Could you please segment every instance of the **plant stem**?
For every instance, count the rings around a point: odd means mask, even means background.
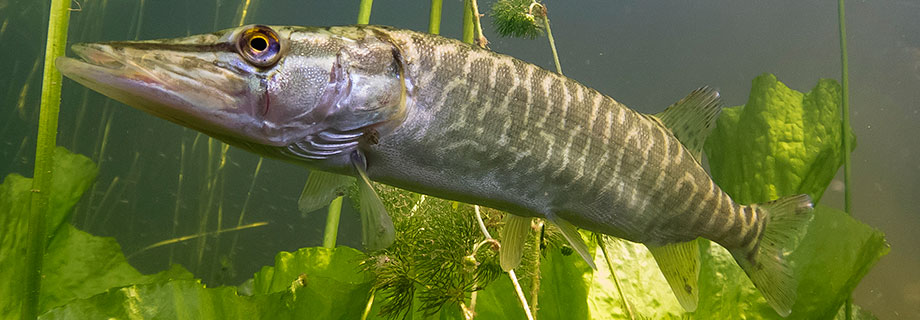
[[[241,27],[244,23],[248,13],[248,8],[249,10],[251,0],[244,0],[242,10],[241,8],[240,18],[237,25]]]
[[[364,25],[368,24],[371,12],[372,6],[372,0],[361,0],[359,8],[359,11],[357,23]]]
[[[373,305],[375,298],[375,291],[373,288],[370,293],[370,296],[360,319],[362,320],[366,320],[369,315]]]
[[[488,41],[483,34],[480,21],[480,13],[479,13],[477,0],[470,0],[469,2],[471,6],[472,21],[474,26],[475,32],[474,36],[477,44],[482,48],[487,49]]]
[[[538,302],[540,286],[542,274],[540,273],[541,263],[541,250],[542,232],[534,232],[534,239],[535,242],[533,251],[534,267],[535,273],[531,280],[531,286],[530,307],[533,314],[536,314],[538,307]],[[546,228],[543,224],[542,228]]]
[[[541,10],[541,14],[543,19],[545,28],[547,32],[547,35],[551,48],[557,73],[561,75],[563,74],[557,51],[551,29],[549,20],[547,15],[547,11],[545,6],[541,4],[540,6]]]
[[[620,283],[616,274],[611,260],[606,248],[606,244],[604,240],[604,235],[596,233],[596,240],[601,248],[604,257],[612,278],[613,278],[615,286],[620,297],[623,302],[623,305],[630,320],[635,320],[635,317],[633,313],[630,305],[628,301],[622,291]]]
[[[323,247],[330,248],[334,248],[336,244],[337,234],[343,200],[343,197],[339,196],[332,201],[329,206],[323,240]]]
[[[473,44],[474,30],[472,12],[472,0],[464,0],[463,28],[463,32],[462,41],[468,44]]]
[[[508,274],[512,282],[517,294],[520,301],[525,312],[525,314],[528,320],[533,320],[534,318],[525,296],[518,281],[514,270],[508,270]]]
[[[528,320],[533,320],[534,318],[529,306],[526,298],[516,276],[514,270],[509,270],[508,275],[512,282],[519,299],[524,310]],[[474,205],[474,209],[476,218],[482,232],[487,239],[493,239],[490,234],[486,228],[481,215],[480,208],[478,205]]]
[[[185,139],[187,128],[183,132],[180,144],[180,151],[179,168],[174,210],[174,214],[172,222],[172,234],[175,238],[177,234],[177,229],[179,225],[179,215],[180,213],[184,175],[186,159],[186,143]],[[174,248],[170,246],[169,257],[169,265],[173,265],[174,252]]]
[[[849,138],[850,126],[849,114],[848,81],[848,63],[846,39],[845,14],[845,9],[844,0],[838,0],[838,14],[841,60],[841,102],[842,124],[841,136],[843,141],[844,169],[844,182],[845,186],[844,193],[845,211],[848,215],[852,215],[851,181],[851,142]],[[845,318],[848,320],[852,318],[852,294],[849,294],[845,303]]]
[[[25,296],[20,315],[22,319],[37,319],[41,286],[42,265],[45,246],[45,218],[52,186],[54,147],[55,149],[61,91],[62,75],[54,66],[56,58],[64,55],[69,17],[70,0],[52,0],[49,13],[49,20],[43,70],[42,91],[37,139],[36,155],[32,185],[31,206],[28,222],[27,276],[25,282]]]
[[[245,213],[251,198],[252,193],[256,182],[260,172],[264,157],[259,157],[259,161],[258,161],[253,173],[249,188],[245,199],[242,206],[238,219],[237,227],[242,226],[242,222],[244,221]],[[237,242],[238,242],[239,234],[235,234],[230,249],[230,255],[233,256],[234,255]]]
[[[203,237],[220,234],[228,232],[244,230],[246,229],[264,226],[270,224],[267,222],[257,222],[225,229],[221,229],[190,235],[183,236],[161,241],[147,246],[137,251],[126,256],[127,260],[134,256],[145,251],[163,246],[182,242]]]
[[[440,30],[441,17],[442,11],[442,0],[431,0],[431,5],[429,19],[429,27],[428,32],[432,34],[439,34]]]

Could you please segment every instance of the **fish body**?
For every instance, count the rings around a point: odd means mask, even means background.
[[[520,258],[521,236],[533,217],[544,218],[558,226],[583,257],[590,257],[572,225],[648,245],[682,305],[689,310],[696,309],[699,254],[695,239],[702,236],[727,248],[780,315],[788,314],[795,299],[795,281],[784,259],[811,215],[811,203],[807,196],[795,196],[760,205],[738,205],[714,183],[699,162],[702,143],[721,107],[716,91],[699,89],[658,115],[641,114],[574,80],[514,58],[433,35],[378,26],[308,27],[272,27],[255,25],[178,39],[77,45],[73,48],[83,59],[60,58],[56,65],[68,77],[129,105],[257,153],[314,168],[304,194],[308,208],[331,197],[320,190],[340,188],[356,177],[361,190],[365,224],[365,242],[382,248],[392,241],[392,225],[369,180],[429,195],[492,207],[512,213],[503,238],[502,267],[512,269]]]

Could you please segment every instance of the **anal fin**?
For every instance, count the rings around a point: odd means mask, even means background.
[[[530,233],[532,217],[523,217],[511,214],[507,214],[504,220],[505,223],[502,229],[502,233],[500,259],[501,268],[506,272],[515,268],[520,264],[522,257],[524,245],[527,238]]]
[[[698,279],[700,270],[700,254],[698,246],[698,239],[686,242],[674,243],[662,246],[653,246],[647,245],[669,285],[683,308],[690,312],[695,311],[697,307],[699,295]]]
[[[547,220],[556,226],[561,231],[563,235],[577,253],[595,270],[598,270],[589,252],[588,248],[577,229],[569,222],[557,216],[547,216]]]
[[[311,170],[301,195],[298,201],[298,207],[301,213],[304,215],[324,207],[330,203],[335,198],[344,194],[344,189],[356,181],[353,177],[316,170]]]

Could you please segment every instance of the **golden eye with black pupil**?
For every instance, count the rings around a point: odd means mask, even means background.
[[[279,61],[281,56],[281,43],[276,32],[267,26],[255,25],[242,32],[237,43],[237,51],[247,62],[257,67],[262,68],[270,67]]]

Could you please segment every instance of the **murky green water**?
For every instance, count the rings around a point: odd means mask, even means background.
[[[273,160],[265,160],[255,176],[258,157],[233,148],[225,149],[215,140],[127,107],[65,79],[58,143],[93,158],[102,169],[97,183],[76,210],[72,223],[94,234],[117,237],[130,261],[143,272],[163,270],[171,263],[181,263],[209,284],[236,284],[271,262],[276,252],[321,244],[324,215],[301,216],[295,204],[307,170]],[[694,88],[705,85],[718,88],[727,105],[744,104],[753,77],[768,71],[792,88],[807,92],[820,78],[840,78],[836,2],[784,1],[757,3],[730,1],[689,2],[639,1],[547,1],[564,73],[638,110],[655,113]],[[853,156],[854,216],[886,233],[893,250],[864,279],[854,296],[857,303],[883,319],[920,318],[920,212],[920,161],[920,19],[920,1],[849,2],[847,6],[851,81],[851,120],[859,144]],[[0,175],[16,172],[31,176],[47,9],[45,1],[0,1],[0,112]],[[71,14],[70,42],[162,38],[201,33],[237,25],[243,1],[105,1],[79,0],[82,9]],[[358,1],[251,1],[245,23],[304,25],[338,25],[355,23]],[[428,1],[376,1],[370,22],[418,30],[427,30]],[[482,20],[493,49],[552,69],[552,58],[545,39],[532,40],[503,39],[494,35],[487,16]],[[139,251],[158,241],[239,225],[267,221],[265,226]],[[442,34],[459,38],[462,1],[445,1]],[[357,216],[348,210],[343,219],[339,243],[359,247]],[[833,182],[822,203],[842,208],[842,181]],[[484,12],[491,2],[480,3]]]

